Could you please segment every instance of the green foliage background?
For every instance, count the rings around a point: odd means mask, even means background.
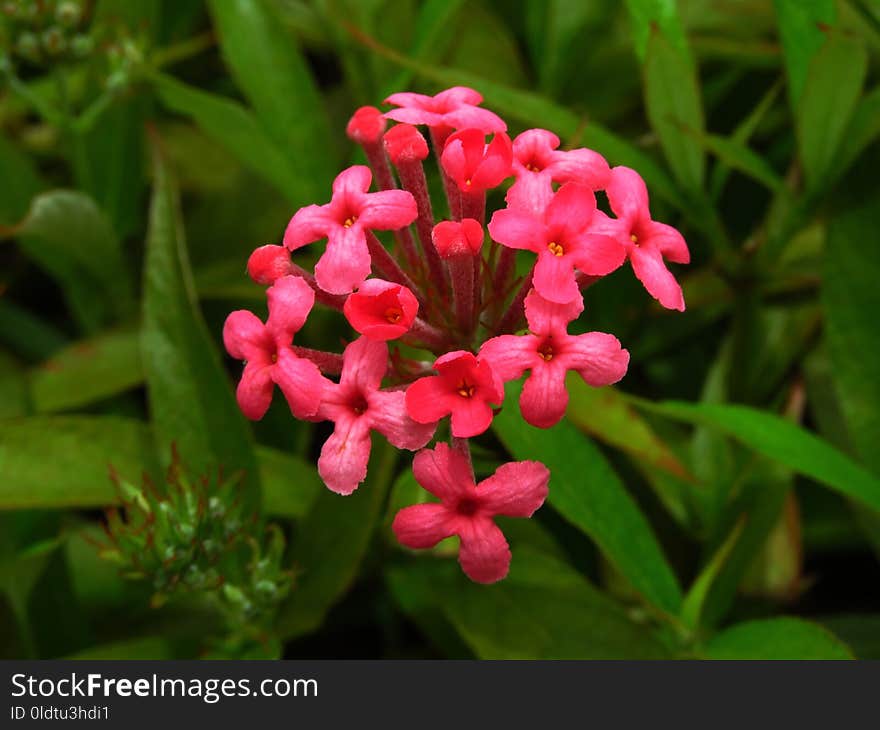
[[[237,655],[309,657],[657,658],[880,658],[880,239],[880,145],[880,5],[874,0],[241,0],[98,0],[82,3],[91,49],[75,58],[22,59],[19,27],[4,19],[0,105],[0,652],[5,657],[205,657],[220,628],[207,598],[195,592],[153,608],[149,583],[127,581],[97,551],[103,509],[120,499],[107,467],[136,483],[143,471],[160,481],[174,442],[192,473],[244,469],[242,501],[258,535],[268,520],[283,527],[292,588],[257,646]],[[688,310],[680,315],[657,308],[628,273],[610,276],[587,291],[584,327],[616,333],[633,357],[622,386],[596,391],[572,380],[569,417],[549,432],[529,428],[509,401],[479,452],[478,469],[488,471],[507,458],[540,458],[552,469],[551,500],[534,521],[504,524],[515,554],[510,578],[491,588],[468,583],[442,544],[433,555],[414,555],[397,547],[388,526],[396,508],[420,498],[406,456],[376,442],[368,481],[349,499],[322,489],[313,464],[324,431],[292,420],[279,398],[262,423],[248,424],[237,411],[231,389],[238,366],[223,358],[218,337],[226,312],[243,307],[264,311],[263,291],[243,275],[245,258],[254,246],[277,241],[296,207],[326,200],[334,172],[360,158],[342,133],[350,112],[400,89],[434,91],[456,83],[475,87],[515,131],[539,125],[643,173],[656,218],[680,226],[690,244],[694,264],[680,269]],[[315,312],[299,343],[336,350],[348,331],[336,313]],[[20,0],[11,6],[49,6],[48,0]]]

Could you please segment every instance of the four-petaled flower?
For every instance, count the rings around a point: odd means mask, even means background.
[[[605,275],[619,267],[626,258],[626,250],[615,238],[590,232],[588,227],[596,212],[595,196],[591,189],[579,183],[566,183],[555,194],[542,215],[509,208],[495,212],[488,226],[491,237],[496,241],[511,248],[529,250],[538,254],[533,276],[534,287],[544,298],[557,303],[567,303],[580,297],[575,275],[575,268],[588,275]]]
[[[490,339],[481,348],[480,357],[488,361],[496,373],[506,382],[521,377],[526,370],[531,371],[520,396],[520,407],[523,418],[529,423],[540,428],[550,428],[563,417],[568,403],[568,395],[565,385],[565,375],[570,370],[575,370],[590,386],[599,387],[609,385],[618,381],[625,375],[630,355],[613,335],[599,332],[571,335],[567,332],[567,325],[577,318],[583,310],[582,297],[565,304],[549,302],[532,289],[525,301],[525,312],[531,333],[522,336],[504,335]]]
[[[385,436],[391,444],[398,448],[416,450],[425,446],[432,437],[437,423],[417,423],[407,415],[404,392],[400,390],[379,390],[388,365],[388,346],[362,336],[347,346],[343,354],[343,368],[339,384],[326,381],[321,403],[315,420],[332,420],[335,424],[334,432],[324,444],[318,462],[318,472],[330,490],[344,495],[351,494],[365,478],[371,447],[370,431],[375,430]]]
[[[494,414],[490,404],[501,404],[504,395],[503,383],[487,362],[476,357],[470,352],[460,350],[447,353],[435,361],[434,368],[439,374],[418,379],[406,389],[406,405],[409,416],[421,423],[432,423],[451,414],[451,428],[453,436],[463,438],[476,436],[486,431],[491,423]]]
[[[503,132],[496,133],[490,143],[486,145],[484,132],[470,128],[452,134],[447,140],[441,156],[441,164],[445,172],[457,185],[463,193],[478,193],[499,185],[503,180],[511,175],[513,154],[510,138]]]
[[[504,535],[492,519],[496,515],[528,518],[543,504],[548,493],[549,471],[539,462],[527,461],[504,464],[490,477],[476,484],[466,457],[441,442],[432,450],[423,450],[414,457],[413,470],[416,479],[422,487],[440,499],[440,503],[415,504],[399,511],[391,526],[401,544],[414,549],[430,548],[445,538],[456,535],[460,538],[459,561],[465,574],[476,582],[491,583],[501,580],[507,575],[511,559],[511,553]]]
[[[346,299],[344,306],[344,313],[352,327],[358,332],[374,340],[383,341],[395,339],[409,331],[417,315],[419,306],[416,297],[407,287],[380,279],[373,278],[364,281],[360,288]]]
[[[299,210],[290,221],[284,235],[284,246],[293,251],[309,243],[327,237],[327,248],[315,267],[315,279],[322,289],[333,294],[347,294],[360,285],[371,272],[371,259],[366,240],[366,230],[395,230],[407,226],[415,220],[418,214],[416,203],[411,194],[401,190],[389,190],[368,194],[372,177],[370,169],[364,166],[352,166],[338,175],[332,185],[332,200],[326,205],[310,205]]]
[[[315,293],[301,277],[285,276],[278,279],[267,291],[269,315],[265,325],[250,311],[240,310],[231,313],[224,324],[223,337],[225,348],[232,357],[246,362],[236,393],[238,404],[245,416],[254,420],[260,420],[270,406],[275,383],[281,389],[294,416],[298,418],[307,418],[316,415],[324,390],[324,379],[315,364],[294,354],[291,346],[294,334],[301,329],[314,303]]]
[[[585,148],[563,151],[557,149],[560,144],[559,138],[550,131],[542,129],[531,129],[523,132],[513,140],[513,171],[517,179],[507,193],[506,200],[510,207],[538,213],[542,213],[553,197],[553,183],[579,182],[594,191],[603,189],[608,181],[610,171],[606,160],[598,153]]]
[[[425,125],[437,129],[451,128],[452,129],[475,128],[486,134],[506,131],[507,125],[502,119],[492,112],[478,106],[483,100],[481,95],[475,90],[465,87],[452,87],[432,96],[408,92],[392,94],[384,102],[399,107],[386,113],[384,117],[396,121],[414,125]]]
[[[626,167],[619,166],[612,169],[606,190],[611,209],[617,217],[612,219],[599,211],[591,223],[591,231],[613,236],[624,245],[635,275],[643,284],[648,292],[666,308],[684,311],[685,305],[683,294],[680,286],[665,264],[664,259],[681,264],[689,264],[690,254],[684,238],[674,227],[651,220],[648,194],[644,181],[636,171]]]

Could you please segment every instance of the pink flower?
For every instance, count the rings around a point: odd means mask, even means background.
[[[381,139],[387,125],[385,118],[381,111],[374,107],[364,106],[357,109],[346,126],[346,133],[349,138],[360,144],[374,144]]]
[[[566,303],[578,299],[580,295],[575,278],[575,268],[588,275],[605,275],[619,267],[626,257],[626,249],[614,238],[589,232],[588,227],[596,212],[595,196],[590,188],[578,183],[565,183],[553,197],[542,215],[536,215],[525,211],[508,208],[495,212],[488,227],[493,239],[511,248],[531,250],[538,254],[533,281],[535,289],[546,299],[558,303]]]
[[[505,122],[491,111],[477,107],[483,100],[478,91],[465,87],[452,87],[433,96],[407,92],[392,94],[384,102],[401,108],[391,110],[384,115],[388,118],[400,122],[415,125],[423,124],[433,128],[440,128],[444,127],[458,129],[469,127],[477,129],[487,134],[506,131],[507,127]]]
[[[271,285],[278,279],[293,272],[290,255],[285,247],[276,245],[264,245],[254,250],[248,260],[247,265],[248,274],[253,281],[262,285]]]
[[[406,124],[396,124],[384,136],[383,141],[388,156],[395,165],[408,162],[423,161],[429,154],[427,142],[420,132],[413,126]]]
[[[579,335],[568,335],[567,325],[578,317],[583,310],[582,297],[565,304],[558,304],[547,301],[533,289],[525,299],[525,311],[531,333],[522,336],[504,335],[490,339],[481,347],[480,356],[491,364],[493,369],[505,382],[519,378],[527,370],[531,371],[520,397],[520,406],[523,417],[528,423],[540,428],[550,428],[564,416],[569,396],[565,386],[565,375],[570,370],[577,371],[590,386],[599,387],[612,384],[620,380],[626,372],[630,356],[615,336],[599,332],[591,332]]]
[[[609,166],[603,157],[594,151],[584,148],[567,151],[557,150],[561,141],[554,133],[541,129],[529,129],[517,136],[513,141],[513,170],[517,180],[507,193],[506,200],[510,207],[541,213],[552,199],[553,191],[552,183],[580,182],[594,191],[604,189],[610,174]]]
[[[690,256],[686,242],[680,233],[671,226],[653,221],[650,216],[648,192],[641,176],[630,168],[619,166],[612,169],[609,182],[606,189],[610,205],[617,218],[612,219],[600,212],[592,222],[591,231],[613,236],[624,245],[635,275],[643,284],[648,292],[666,308],[684,311],[685,304],[681,287],[664,263],[664,259],[681,264],[689,264]]]
[[[439,374],[418,379],[409,386],[406,392],[406,408],[411,418],[421,423],[432,423],[447,415],[451,415],[452,436],[463,438],[479,435],[488,429],[494,415],[490,403],[499,404],[504,400],[503,384],[487,362],[479,359],[469,352],[460,350],[447,353],[435,361],[434,368]]]
[[[471,193],[481,192],[498,185],[506,178],[510,176],[512,171],[512,144],[509,137],[503,132],[496,133],[490,143],[486,145],[484,133],[477,129],[468,128],[451,135],[447,140],[441,156],[441,164],[447,175],[455,181],[461,191]]]
[[[326,251],[315,266],[316,281],[323,290],[335,294],[346,294],[356,288],[370,274],[371,260],[366,240],[366,230],[395,230],[411,224],[418,215],[417,206],[411,194],[401,190],[389,190],[367,194],[372,177],[369,168],[362,166],[352,166],[340,173],[334,181],[332,199],[328,204],[307,206],[299,210],[290,221],[284,234],[284,245],[292,251],[326,236],[327,240]]]
[[[495,583],[507,575],[512,556],[507,541],[492,518],[497,515],[528,518],[543,504],[548,493],[549,472],[543,464],[533,461],[507,463],[499,467],[494,475],[476,484],[466,457],[441,442],[434,449],[418,452],[413,463],[413,472],[420,485],[440,499],[440,503],[418,504],[399,510],[391,526],[401,544],[414,549],[430,548],[445,538],[456,535],[460,538],[459,562],[465,574],[474,581],[481,583]]]
[[[370,431],[376,430],[385,436],[391,444],[398,448],[416,450],[426,445],[434,433],[436,423],[417,423],[407,415],[404,390],[383,391],[379,389],[388,365],[388,348],[386,344],[361,337],[347,346],[343,354],[343,368],[339,384],[327,382],[316,420],[332,420],[335,424],[334,432],[323,445],[318,462],[318,471],[325,484],[333,491],[344,495],[351,494],[365,478],[371,446]]]
[[[409,331],[417,315],[419,306],[416,297],[407,287],[380,279],[372,278],[364,281],[357,292],[351,294],[347,299],[344,306],[344,313],[349,322],[356,331],[374,340],[381,341],[396,339]]]
[[[455,221],[442,221],[435,226],[432,233],[433,243],[441,258],[446,259],[461,257],[474,257],[479,255],[484,239],[484,233],[482,225],[474,219],[466,218],[459,222]]]
[[[279,279],[267,291],[269,316],[265,325],[251,312],[244,310],[234,311],[228,316],[223,329],[224,346],[231,356],[246,362],[236,393],[239,406],[246,417],[255,420],[261,419],[270,405],[275,383],[279,386],[295,418],[307,418],[315,415],[318,410],[325,381],[315,364],[294,354],[290,347],[294,335],[304,324],[314,302],[315,293],[301,277],[286,276]]]

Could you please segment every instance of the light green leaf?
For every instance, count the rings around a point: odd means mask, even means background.
[[[641,407],[673,419],[704,425],[720,430],[759,453],[784,465],[796,472],[813,479],[863,504],[880,511],[880,481],[835,448],[811,433],[775,415],[742,405],[706,403],[695,404],[676,401],[653,403],[641,400],[634,400]]]
[[[700,136],[704,131],[704,117],[695,71],[683,52],[675,47],[660,33],[654,31],[649,37],[644,66],[646,111],[652,127],[658,136],[669,166],[686,190],[694,192],[702,190],[705,173],[705,162],[702,148],[694,143],[688,130]]]
[[[505,407],[493,422],[494,429],[506,447],[517,460],[539,459],[551,470],[549,503],[567,519],[591,537],[607,557],[645,599],[666,612],[677,614],[681,600],[679,585],[648,523],[616,474],[598,449],[573,426],[564,420],[551,429],[535,429],[523,421],[516,406],[521,386],[514,384],[509,388]]]
[[[133,292],[131,276],[123,259],[121,245],[104,214],[90,197],[78,191],[56,190],[39,195],[33,199],[28,216],[14,230],[25,253],[59,282],[78,322],[85,330],[94,330],[101,324],[124,319],[133,312]]]
[[[304,182],[306,197],[295,202],[302,204],[323,198],[334,173],[334,163],[328,137],[328,123],[323,104],[309,69],[291,34],[287,33],[265,0],[210,0],[209,7],[220,38],[220,45],[227,64],[238,85],[253,106],[262,125],[277,145],[281,146],[287,160],[296,167]]]
[[[818,625],[798,618],[782,617],[770,619],[750,621],[736,625],[718,634],[708,643],[703,653],[707,658],[721,660],[843,660],[854,658],[850,649],[828,630]]]
[[[875,315],[880,309],[880,247],[874,244],[880,207],[874,202],[841,213],[832,219],[829,229],[824,264],[822,295],[827,321],[826,334],[838,393],[850,437],[863,461],[876,475],[880,475],[880,373],[880,333]]]
[[[238,470],[244,471],[244,498],[254,507],[259,504],[260,484],[251,431],[238,408],[215,346],[202,317],[195,294],[178,207],[177,195],[160,152],[157,147],[154,151],[154,187],[146,247],[142,360],[148,386],[149,403],[163,464],[170,461],[172,444],[176,445],[184,463],[193,474],[209,474],[221,466],[228,473]]]
[[[650,37],[658,29],[683,56],[689,64],[687,41],[685,37],[683,28],[678,15],[676,0],[625,0],[632,23],[635,49],[640,59],[645,60],[651,42]]]
[[[281,146],[277,145],[262,128],[252,113],[236,102],[184,84],[169,76],[152,73],[149,77],[162,103],[171,110],[189,117],[210,137],[229,151],[244,165],[261,176],[283,193],[292,204],[304,200],[312,193],[311,185],[295,172],[295,168],[289,164]]]
[[[671,654],[647,626],[639,626],[630,620],[620,606],[610,600],[565,563],[523,546],[514,552],[509,575],[502,582],[487,586],[473,583],[462,574],[457,564],[450,560],[441,562],[424,559],[406,569],[395,570],[391,575],[400,584],[426,575],[433,592],[433,600],[440,605],[445,615],[478,657],[485,659],[647,659],[668,658]]]
[[[858,101],[867,70],[867,52],[859,40],[832,31],[810,64],[805,88],[796,111],[796,117],[800,157],[804,167],[808,188],[815,191],[827,184],[845,131]]]
[[[823,45],[826,37],[821,27],[833,24],[835,19],[835,0],[774,0],[784,55],[784,59],[789,81],[789,95],[794,108],[799,101],[804,89],[811,60]]]
[[[119,331],[102,334],[67,346],[29,373],[30,392],[34,411],[38,413],[46,413],[71,409],[89,404],[135,387],[143,383],[143,372],[140,362],[140,337],[137,331]]]

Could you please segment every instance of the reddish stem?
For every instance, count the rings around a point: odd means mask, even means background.
[[[342,373],[343,359],[342,355],[304,347],[293,345],[290,347],[297,356],[311,361],[326,375],[338,375]]]
[[[342,311],[347,297],[346,295],[336,295],[323,291],[317,284],[313,275],[295,263],[291,262],[291,273],[298,276],[302,277],[310,287],[314,290],[316,301],[330,308],[340,311]]]
[[[412,291],[419,301],[421,307],[425,305],[424,295],[413,281],[388,252],[372,231],[366,230],[366,238],[373,266],[379,274],[389,280],[407,287]]]
[[[531,271],[525,278],[506,311],[499,322],[495,330],[496,335],[511,333],[519,329],[521,323],[525,321],[524,300],[532,287],[532,282],[533,274]]]

